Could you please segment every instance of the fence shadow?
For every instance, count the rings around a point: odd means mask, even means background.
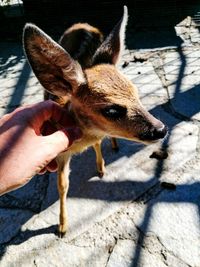
[[[152,212],[154,205],[158,203],[159,202],[155,201],[153,202],[147,203],[147,207],[144,216],[143,221],[139,227],[143,231],[139,233],[139,237],[138,237],[136,249],[134,253],[132,264],[131,267],[136,267],[140,266],[141,248],[144,243],[145,235],[146,234],[147,234]],[[195,95],[196,93],[195,91],[200,89],[199,85],[192,88],[184,93],[180,93],[180,89],[184,75],[184,73],[186,66],[186,60],[184,55],[182,51],[182,49],[177,50],[179,51],[181,62],[175,88],[175,91],[173,99],[175,99],[181,101],[186,101],[186,103],[188,98],[189,100],[189,96],[193,90]],[[180,198],[180,194],[179,193],[179,198],[176,200],[179,202],[183,202],[183,203],[187,202],[192,203],[197,205],[199,212],[199,218],[200,216],[200,205],[195,199],[195,201],[190,197],[194,195],[191,191],[198,190],[199,190],[200,184],[200,183],[195,183],[191,185],[184,185],[178,186],[179,190],[186,192]],[[158,178],[159,179],[161,177],[162,173],[162,169],[164,162],[164,160],[162,160],[158,162],[157,167],[155,170],[155,174]],[[190,118],[200,110],[200,106],[195,106],[193,110],[191,107]],[[161,201],[170,203],[174,202],[174,198],[170,198],[166,199],[164,199]],[[165,149],[167,148],[170,138],[170,132],[165,143]],[[191,102],[190,105],[188,106],[191,106]]]

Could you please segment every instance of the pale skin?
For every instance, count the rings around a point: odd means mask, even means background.
[[[55,159],[59,153],[67,150],[74,141],[78,141],[81,137],[82,134],[79,128],[76,127],[74,123],[65,110],[52,101],[48,100],[37,104],[21,107],[10,113],[4,116],[0,120],[0,195],[20,187],[28,183],[33,176],[39,173],[41,174],[46,172],[47,170],[52,172],[57,170],[57,164]],[[45,136],[41,134],[44,133],[44,127],[45,129]],[[55,121],[59,128],[55,126]]]

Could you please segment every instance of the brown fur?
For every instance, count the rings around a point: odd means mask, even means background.
[[[78,23],[74,25],[73,25],[68,29],[66,30],[62,36],[59,41],[60,45],[75,59],[78,60],[82,67],[85,68],[91,66],[92,62],[92,57],[94,54],[97,48],[99,47],[103,40],[103,34],[96,28],[86,23]]]
[[[68,226],[66,206],[66,198],[68,187],[69,165],[70,159],[73,154],[82,152],[90,146],[93,146],[96,153],[96,159],[98,172],[102,177],[105,167],[101,152],[101,142],[105,136],[125,138],[130,140],[148,143],[158,139],[164,137],[166,130],[162,122],[153,117],[150,113],[145,110],[139,99],[137,89],[123,74],[118,71],[115,65],[119,58],[124,37],[124,33],[127,19],[127,9],[124,7],[124,16],[101,45],[97,49],[97,44],[80,45],[85,37],[80,40],[79,29],[87,36],[92,36],[95,34],[100,37],[101,35],[99,30],[87,24],[76,24],[66,31],[60,41],[65,50],[34,25],[26,25],[24,32],[24,46],[27,57],[36,75],[43,86],[49,92],[45,98],[50,97],[69,112],[83,132],[83,136],[80,142],[74,142],[67,152],[60,154],[57,159],[58,165],[58,187],[60,198],[60,219],[59,232],[63,235],[67,230]],[[79,47],[78,51],[73,51],[73,45]],[[92,52],[88,50],[88,47],[96,47]],[[90,41],[95,42],[93,36]],[[68,52],[73,53],[73,58]],[[117,144],[113,142],[114,147]]]

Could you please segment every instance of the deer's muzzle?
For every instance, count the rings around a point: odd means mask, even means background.
[[[162,139],[166,136],[167,132],[168,131],[167,126],[166,127],[163,123],[161,127],[159,124],[159,127],[153,127],[148,130],[144,132],[139,135],[140,140],[145,141],[155,141],[161,139]]]

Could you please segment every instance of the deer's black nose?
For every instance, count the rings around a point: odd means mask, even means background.
[[[154,139],[155,140],[164,138],[167,133],[167,128],[164,124],[163,127],[157,129],[157,128],[154,129],[152,135]]]
[[[149,141],[153,141],[164,138],[167,133],[167,128],[164,124],[162,127],[157,128],[153,128],[140,134],[140,139],[146,141],[144,140]]]

